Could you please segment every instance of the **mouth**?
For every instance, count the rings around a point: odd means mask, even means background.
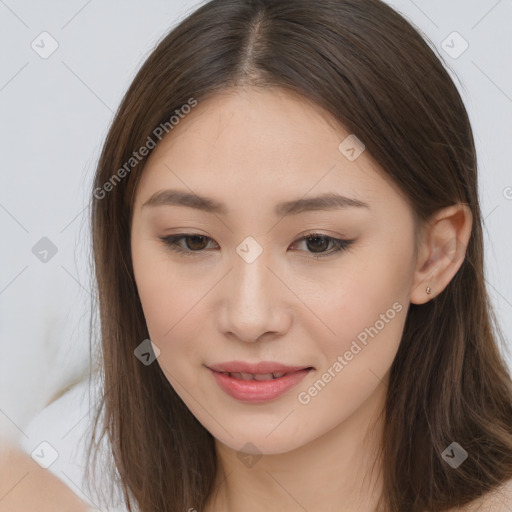
[[[236,362],[219,365],[207,366],[215,381],[222,390],[231,397],[243,402],[256,403],[264,403],[276,399],[295,386],[314,368],[310,366],[297,366],[293,367],[270,362],[265,362],[254,365]]]
[[[264,381],[272,380],[280,378],[295,372],[274,372],[270,373],[258,374],[239,372],[217,372],[228,376],[235,379],[247,381],[251,380]],[[310,367],[304,369],[312,369]]]

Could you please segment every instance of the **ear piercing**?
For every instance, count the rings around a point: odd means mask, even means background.
[[[432,288],[428,287],[426,289],[426,293],[429,294],[430,294],[432,290],[430,289]]]

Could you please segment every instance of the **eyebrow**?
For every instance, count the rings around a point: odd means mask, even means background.
[[[303,198],[282,202],[277,204],[274,209],[274,214],[281,217],[300,214],[309,211],[329,211],[354,207],[357,208],[370,208],[368,204],[362,201],[331,192],[308,198]],[[213,199],[184,191],[167,189],[159,191],[152,195],[142,206],[142,208],[146,207],[167,206],[181,206],[196,209],[210,213],[226,215],[228,210],[225,204]]]

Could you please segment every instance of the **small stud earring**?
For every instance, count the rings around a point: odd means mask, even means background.
[[[426,288],[426,293],[429,294],[431,293],[431,288],[429,287]]]

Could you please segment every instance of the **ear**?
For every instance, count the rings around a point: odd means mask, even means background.
[[[473,218],[470,208],[465,204],[459,203],[437,211],[422,228],[419,244],[416,268],[410,294],[410,301],[415,304],[423,304],[443,291],[457,272],[465,258],[467,248],[471,234]],[[427,286],[431,291],[427,293]]]

